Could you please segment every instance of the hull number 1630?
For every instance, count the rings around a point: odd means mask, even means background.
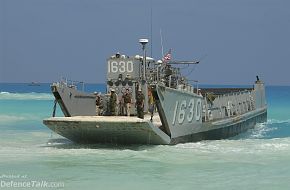
[[[131,61],[118,61],[120,62],[114,61],[110,62],[109,60],[108,65],[108,73],[122,73],[126,72],[130,73],[133,72],[133,62]]]
[[[184,122],[185,119],[188,123],[190,123],[194,120],[199,121],[201,118],[201,100],[199,99],[190,99],[190,100],[187,104],[186,100],[176,101],[175,107],[174,111],[172,124],[173,124],[174,126],[177,121],[180,125],[181,124]]]

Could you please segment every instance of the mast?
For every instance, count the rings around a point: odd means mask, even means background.
[[[142,45],[143,55],[143,67],[142,80],[146,80],[146,44],[150,41],[147,39],[139,39],[139,43]]]
[[[139,39],[139,43],[142,45],[143,55],[143,64],[142,68],[143,70],[141,79],[142,79],[141,81],[142,91],[144,95],[145,98],[144,103],[144,112],[147,112],[148,110],[148,89],[146,73],[146,44],[150,41],[147,39]]]

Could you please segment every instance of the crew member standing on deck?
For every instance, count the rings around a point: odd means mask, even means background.
[[[100,93],[96,93],[95,91],[96,97],[96,114],[97,116],[101,114],[101,98]]]
[[[124,108],[127,115],[128,116],[130,116],[130,112],[131,104],[132,97],[129,91],[129,89],[126,89],[126,91],[124,95],[123,96],[124,104]]]
[[[111,89],[110,101],[109,102],[110,111],[110,115],[115,116],[116,114],[117,99],[117,96],[114,89]]]
[[[151,90],[149,88],[148,91],[148,97],[149,111],[151,116],[150,121],[152,122],[153,121],[153,117],[155,108],[154,103],[154,98]]]
[[[144,119],[144,99],[145,99],[141,89],[139,89],[138,92],[136,99],[137,111],[137,116],[142,119]]]

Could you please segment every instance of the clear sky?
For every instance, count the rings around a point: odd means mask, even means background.
[[[142,54],[138,38],[148,38],[152,43],[152,55],[159,60],[161,56],[160,37],[160,28],[162,32],[165,52],[172,47],[172,58],[178,60],[201,59],[201,64],[196,67],[188,78],[198,80],[204,84],[251,84],[257,75],[269,85],[290,85],[290,0],[284,0],[146,0],[0,0],[0,82],[48,82],[57,81],[61,76],[92,83],[101,83],[105,82],[106,62],[107,57],[118,51],[128,55]],[[151,39],[150,18],[151,3],[152,5],[152,33],[153,39]],[[190,70],[184,70],[185,75]]]

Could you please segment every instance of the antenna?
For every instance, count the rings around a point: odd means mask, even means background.
[[[139,43],[143,46],[142,47],[143,52],[145,49],[145,45],[150,41],[147,39],[139,39]]]
[[[150,46],[151,44],[150,49],[150,57],[152,57],[152,53],[153,43],[152,32],[153,28],[152,30],[153,27],[152,22],[152,16],[153,12],[152,5],[152,0],[150,0],[150,36],[151,42]]]
[[[161,52],[162,50],[161,54],[162,52],[162,57],[164,57],[164,53],[163,44],[162,32],[160,28],[160,32],[161,46]]]
[[[146,44],[150,41],[147,39],[139,39],[139,43],[142,45],[143,55],[143,72],[142,79],[145,80],[146,76],[145,77],[145,73],[146,67],[145,69],[146,65],[146,47],[145,49]]]

